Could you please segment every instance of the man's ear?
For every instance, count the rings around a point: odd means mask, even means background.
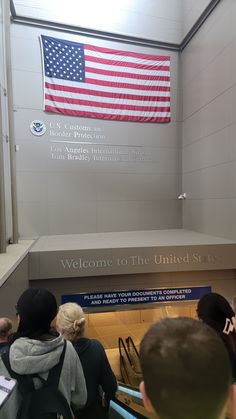
[[[145,386],[145,385],[144,381],[142,381],[139,386],[140,392],[142,393],[143,401],[145,407],[148,412],[152,413],[156,412],[155,411],[153,407],[151,402],[146,393]]]
[[[228,398],[226,405],[227,416],[231,419],[236,419],[236,384],[230,386],[230,388]]]

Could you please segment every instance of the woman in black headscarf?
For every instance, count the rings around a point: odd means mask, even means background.
[[[216,293],[209,293],[202,297],[198,304],[197,311],[199,319],[200,319],[214,329],[219,335],[222,339],[228,351],[232,367],[232,371],[233,381],[236,381],[236,320],[235,313],[232,308],[228,301],[221,295]]]

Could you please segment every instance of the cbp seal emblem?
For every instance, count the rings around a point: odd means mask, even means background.
[[[37,120],[35,120],[31,122],[30,126],[30,130],[32,134],[38,136],[42,136],[46,131],[46,126],[43,121]]]

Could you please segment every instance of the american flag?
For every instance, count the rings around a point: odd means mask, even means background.
[[[125,121],[156,122],[170,122],[170,56],[158,56],[101,47],[48,37],[41,35],[44,71],[44,86],[45,90],[44,103],[45,111],[81,117],[85,117]]]

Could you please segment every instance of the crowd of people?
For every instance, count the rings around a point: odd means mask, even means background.
[[[14,379],[18,382],[12,393],[0,408],[0,419],[11,419],[40,417],[41,411],[46,414],[45,418],[57,418],[60,413],[64,418],[85,419],[105,419],[109,417],[109,401],[114,398],[117,390],[117,382],[103,347],[99,341],[86,337],[86,320],[82,309],[77,303],[65,303],[58,308],[55,296],[46,289],[28,288],[20,297],[16,305],[18,324],[17,330],[13,333],[11,320],[7,318],[0,318],[0,375]],[[236,319],[234,309],[224,297],[216,293],[211,293],[202,297],[197,306],[199,320],[183,317],[162,319],[151,326],[142,339],[140,346],[140,359],[143,377],[140,388],[146,410],[161,419],[236,419],[236,332]],[[56,327],[52,329],[51,324],[56,318]]]
[[[19,384],[0,410],[0,419],[15,419],[24,401],[24,389],[21,385],[20,376],[32,376],[35,390],[43,385],[41,380],[47,380],[49,373],[59,362],[66,342],[63,364],[61,370],[58,389],[71,409],[71,417],[101,418],[106,418],[108,414],[109,401],[115,394],[117,388],[116,379],[111,369],[103,347],[96,341],[83,338],[85,323],[82,310],[76,311],[76,307],[70,305],[60,306],[57,323],[59,332],[50,327],[52,322],[56,317],[58,310],[56,299],[52,293],[44,289],[28,288],[20,297],[16,306],[18,321],[18,327],[16,333],[10,338],[8,357],[11,370],[10,374],[3,354],[0,359],[0,375],[16,378]],[[80,338],[83,345],[77,343]]]

